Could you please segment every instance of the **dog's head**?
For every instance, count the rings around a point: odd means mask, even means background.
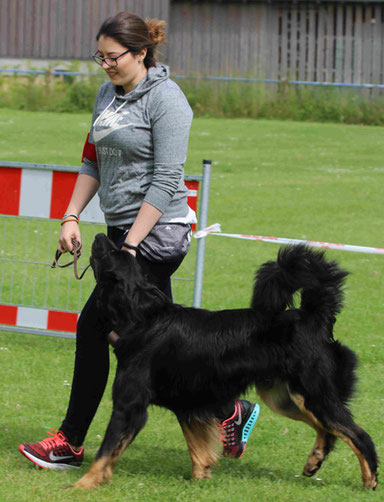
[[[93,243],[90,261],[97,284],[97,300],[99,309],[115,328],[123,323],[146,319],[151,312],[169,302],[168,298],[154,285],[145,277],[137,260],[132,254],[124,250],[120,250],[106,235],[101,233],[96,235]]]
[[[91,266],[93,270],[96,281],[99,284],[113,281],[116,282],[122,281],[123,277],[132,274],[136,275],[139,273],[135,258],[129,253],[118,248],[105,234],[99,233],[95,237],[92,247],[92,253],[90,259]]]
[[[99,233],[95,237],[92,247],[90,262],[97,284],[97,292],[96,299],[101,316],[107,320],[114,327],[118,326],[120,322],[125,322],[128,317],[132,317],[131,311],[135,302],[137,285],[143,281],[141,270],[135,258],[131,253],[119,249],[105,234]]]

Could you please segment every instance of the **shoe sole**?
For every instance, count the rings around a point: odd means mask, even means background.
[[[75,469],[79,469],[79,466],[78,466],[71,464],[66,464],[54,463],[46,462],[39,458],[34,456],[28,452],[26,452],[20,445],[19,449],[20,453],[35,464],[36,465],[42,468],[50,470],[58,470]]]
[[[243,429],[242,434],[242,442],[246,443],[255,425],[259,415],[260,408],[259,404],[256,403]]]

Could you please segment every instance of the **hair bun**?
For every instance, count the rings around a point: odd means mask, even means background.
[[[166,23],[164,20],[154,19],[145,19],[145,23],[148,29],[149,34],[154,44],[166,43],[166,29],[165,31]]]

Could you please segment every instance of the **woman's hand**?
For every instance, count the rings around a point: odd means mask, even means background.
[[[73,221],[65,221],[65,219],[63,223],[62,223],[58,246],[58,250],[62,253],[69,252],[73,251],[73,245],[72,241],[74,240],[78,241],[81,246],[81,236],[79,226],[77,222]]]
[[[135,258],[137,253],[138,247],[135,245],[133,245],[125,241],[122,245],[121,249],[132,254]]]
[[[136,251],[131,249],[128,249],[124,247],[121,248],[121,249],[131,254],[135,257],[136,257]]]
[[[72,216],[68,220],[64,219],[62,223],[58,246],[58,250],[62,253],[74,251],[72,241],[74,239],[81,244],[81,239],[80,230],[77,222],[72,220],[77,218],[72,215],[79,215],[96,193],[100,185],[98,180],[91,176],[86,174],[79,174],[73,192],[70,202],[65,212],[67,216]]]

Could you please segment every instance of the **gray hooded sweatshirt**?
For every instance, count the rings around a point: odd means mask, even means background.
[[[89,140],[96,148],[97,161],[84,158],[80,173],[91,175],[100,182],[99,194],[101,208],[105,215],[106,223],[111,226],[121,226],[133,223],[144,200],[163,213],[159,221],[168,222],[188,218],[190,213],[187,203],[186,189],[184,183],[184,165],[187,153],[189,134],[192,118],[192,111],[183,93],[177,84],[169,79],[169,67],[158,64],[148,70],[147,74],[131,92],[125,94],[121,87],[106,82],[99,89],[95,102]]]

